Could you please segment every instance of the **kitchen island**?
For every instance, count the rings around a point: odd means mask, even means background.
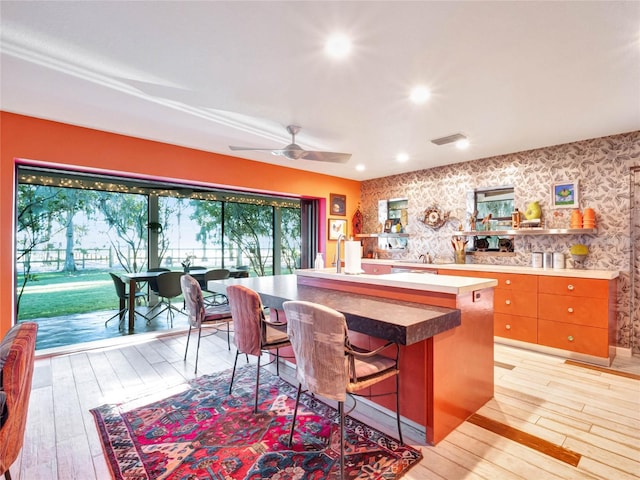
[[[285,300],[304,300],[327,305],[345,314],[353,343],[369,348],[374,348],[389,340],[400,344],[401,414],[424,428],[426,441],[435,445],[493,396],[493,289],[496,280],[483,279],[394,274],[385,276],[337,274],[329,269],[317,270],[301,270],[295,275],[219,280],[209,282],[208,289],[223,293],[228,285],[243,284],[259,293],[265,306],[280,310]],[[375,402],[393,411],[395,402],[391,395],[375,398]],[[372,389],[372,393],[390,391],[389,385],[383,384]]]

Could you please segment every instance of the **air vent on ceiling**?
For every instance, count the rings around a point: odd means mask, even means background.
[[[431,140],[431,142],[437,145],[443,145],[456,142],[460,140],[463,140],[467,138],[465,135],[458,133],[455,134]]]

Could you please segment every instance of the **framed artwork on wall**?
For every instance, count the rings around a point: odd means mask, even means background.
[[[336,194],[330,193],[330,215],[338,215],[342,216],[346,215],[346,195]]]
[[[347,232],[347,219],[334,219],[330,218],[328,221],[328,240],[337,240],[342,233],[346,238]]]
[[[552,190],[551,207],[554,208],[579,208],[579,198],[578,181],[566,181],[566,182],[553,183],[551,190]]]

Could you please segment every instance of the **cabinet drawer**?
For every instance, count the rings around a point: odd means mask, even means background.
[[[603,298],[607,299],[609,292],[609,280],[587,279],[568,277],[540,276],[538,284],[538,291],[541,293],[546,293],[560,295],[568,295],[582,297]]]
[[[374,274],[378,275],[391,273],[392,268],[391,265],[379,265],[363,263],[362,262],[361,267],[365,273],[370,274]]]
[[[529,275],[505,273],[496,273],[491,275],[498,280],[498,284],[496,288],[529,292],[537,292],[538,286],[538,279],[537,275]]]
[[[552,347],[600,357],[609,357],[609,346],[608,329],[544,320],[538,320],[538,344]]]
[[[538,297],[539,309],[539,318],[543,319],[602,328],[608,328],[609,315],[608,308],[608,304],[607,299],[557,295],[553,295],[540,293]]]
[[[527,317],[498,313],[494,313],[494,335],[501,337],[537,344],[537,319],[534,317]]]
[[[538,296],[534,289],[534,292],[514,291],[495,287],[494,292],[494,312],[523,316],[537,317],[538,313]]]

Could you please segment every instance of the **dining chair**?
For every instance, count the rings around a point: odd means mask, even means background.
[[[199,350],[203,325],[208,325],[212,330],[210,334],[217,333],[222,325],[226,323],[228,349],[230,350],[230,323],[232,320],[231,311],[228,304],[212,306],[206,306],[204,302],[202,291],[199,283],[195,278],[185,273],[181,278],[181,288],[188,314],[189,324],[189,329],[186,346],[184,359],[186,362],[192,328],[198,328],[198,337],[196,351],[195,369],[193,373],[197,373]]]
[[[359,391],[366,389],[379,382],[395,376],[396,414],[399,442],[403,443],[400,418],[399,367],[398,369],[399,346],[391,341],[372,351],[352,346],[349,340],[346,320],[343,314],[331,308],[319,304],[302,301],[288,301],[283,304],[288,326],[287,330],[296,361],[296,377],[299,383],[288,442],[289,448],[292,443],[300,398],[303,390],[338,402],[338,408],[340,428],[340,464],[341,478],[344,479],[344,429],[345,417],[356,407],[354,395]],[[354,399],[354,406],[345,414],[344,405],[347,395]],[[395,345],[395,357],[382,356],[382,351]],[[374,394],[360,395],[369,397],[393,393],[393,392]]]
[[[210,295],[204,297],[205,304],[210,305],[228,304],[228,299],[226,295],[216,292],[208,290],[208,282],[211,280],[218,280],[230,278],[230,271],[227,269],[218,268],[220,269],[211,269],[205,272],[200,284],[203,291]]]
[[[134,309],[134,314],[142,317],[149,321],[149,318],[145,315],[135,310],[135,305],[133,306],[128,305],[129,301],[129,294],[127,293],[126,284],[118,275],[110,272],[109,274],[114,284],[117,296],[120,301],[120,305],[124,305],[117,313],[105,321],[105,328],[109,321],[119,316],[119,330],[122,329],[123,324],[126,317],[126,313],[130,307]],[[146,293],[139,291],[135,291],[135,299],[146,297]]]
[[[226,289],[234,325],[234,343],[236,347],[236,354],[229,389],[229,395],[232,391],[238,358],[241,353],[247,355],[258,356],[257,365],[254,413],[258,412],[258,398],[260,378],[261,357],[263,352],[275,352],[275,359],[265,365],[276,362],[276,371],[279,376],[279,362],[280,358],[279,349],[290,345],[286,331],[286,323],[271,320],[265,313],[259,294],[253,290],[243,285],[230,285]]]
[[[173,325],[174,311],[182,314],[182,311],[173,305],[171,301],[182,294],[180,279],[184,272],[176,271],[168,271],[160,274],[156,279],[158,289],[156,294],[160,297],[160,301],[158,305],[165,305],[149,319],[148,318],[147,324],[162,313],[167,311],[167,319],[172,329]]]
[[[157,279],[153,278],[148,281],[148,285],[152,292],[158,295],[158,290]],[[169,268],[161,267],[154,267],[156,268],[151,268],[147,269],[147,272],[153,273],[154,272],[167,272],[171,270]]]

